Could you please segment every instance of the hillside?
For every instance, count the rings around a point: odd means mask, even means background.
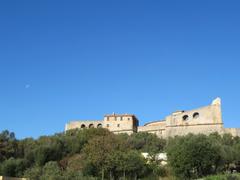
[[[26,177],[36,180],[42,180],[49,179],[53,180],[96,179],[159,179],[159,177],[164,177],[168,179],[171,177],[183,179],[201,178],[210,175],[229,172],[238,170],[240,159],[240,137],[233,137],[228,134],[221,136],[215,133],[208,136],[204,135],[189,135],[181,137],[170,138],[166,140],[158,138],[156,135],[147,133],[136,133],[131,135],[123,134],[116,135],[103,128],[93,129],[75,130],[67,131],[67,133],[59,133],[52,136],[43,136],[37,139],[28,138],[21,140],[16,139],[14,133],[7,131],[3,131],[0,135],[0,175],[16,177]],[[154,158],[159,152],[166,152],[168,157],[167,165],[161,165],[160,161]],[[152,158],[146,159],[142,156],[142,152],[148,152]]]

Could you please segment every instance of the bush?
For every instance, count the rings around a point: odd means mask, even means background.
[[[0,167],[1,167],[1,174],[5,176],[17,177],[21,177],[23,174],[23,173],[26,168],[26,161],[22,159],[17,159],[11,158],[7,160],[6,160],[2,163]]]
[[[40,180],[40,178],[42,174],[42,168],[39,166],[33,166],[35,167],[28,168],[24,173],[24,177],[28,178],[32,180]]]
[[[240,174],[223,174],[221,175],[215,175],[209,176],[203,179],[206,180],[239,180],[240,178]]]

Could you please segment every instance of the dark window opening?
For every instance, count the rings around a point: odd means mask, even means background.
[[[97,127],[98,128],[102,128],[102,124],[98,124]]]
[[[189,116],[188,115],[184,115],[183,118],[184,122],[185,121],[189,119]]]
[[[94,128],[94,126],[95,125],[91,124],[90,123],[89,128]]]
[[[86,128],[85,124],[83,124],[82,123],[81,128]]]
[[[193,118],[196,119],[199,117],[199,113],[197,112],[196,111],[193,115]]]

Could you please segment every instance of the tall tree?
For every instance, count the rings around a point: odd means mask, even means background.
[[[182,178],[196,178],[213,173],[221,156],[216,146],[214,146],[207,136],[203,135],[192,135],[190,134],[184,137],[177,137],[170,140],[167,151],[168,155],[168,160],[172,169],[176,175]]]

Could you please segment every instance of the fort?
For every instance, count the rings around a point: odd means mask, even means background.
[[[162,120],[150,122],[142,126],[139,126],[139,121],[135,115],[131,114],[112,114],[104,116],[103,120],[88,120],[72,121],[66,124],[65,131],[77,128],[81,129],[86,128],[106,128],[110,131],[114,133],[125,133],[130,134],[139,132],[143,132],[154,133],[158,136],[163,138],[172,137],[178,135],[185,135],[189,133],[198,134],[209,134],[214,132],[218,132],[220,134],[229,133],[235,136],[240,136],[240,128],[224,128],[222,119],[221,106],[221,98],[215,98],[210,105],[192,110],[185,111],[183,110],[174,112]]]

